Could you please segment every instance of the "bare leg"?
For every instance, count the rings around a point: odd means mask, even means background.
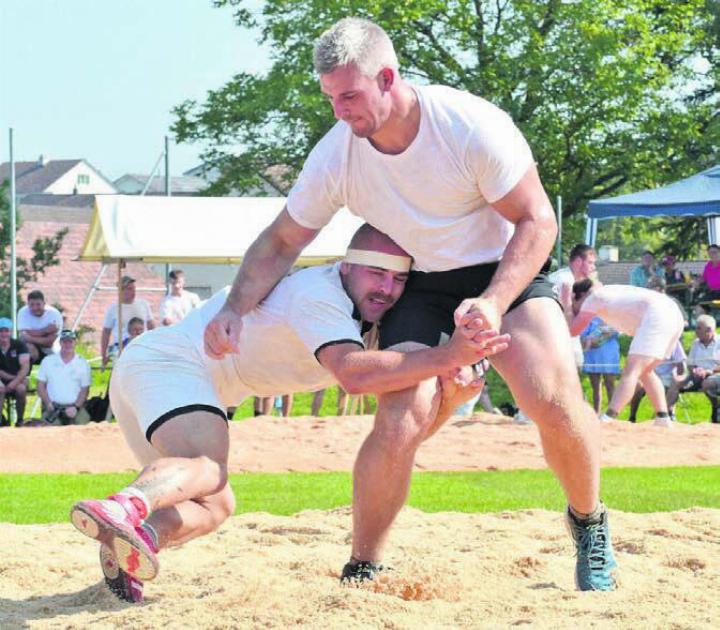
[[[616,378],[614,374],[604,374],[604,382],[607,396],[607,400],[611,400],[614,394],[615,386],[615,382]]]
[[[364,442],[360,450],[354,467],[353,528],[352,556],[357,559],[371,561],[380,560],[391,526],[407,497],[415,453],[436,415],[439,404],[436,379],[430,379],[413,388],[380,396],[373,429]],[[419,344],[401,344],[400,351],[424,347]]]
[[[592,392],[593,404],[593,408],[597,414],[600,410],[602,402],[601,379],[602,374],[596,373],[587,373],[591,384]]]
[[[314,392],[311,407],[311,415],[314,417],[318,417],[320,414],[320,409],[321,409],[325,394],[325,389]]]
[[[503,318],[502,332],[511,334],[512,340],[509,349],[491,358],[493,365],[505,380],[519,406],[537,424],[546,460],[557,476],[573,509],[580,513],[592,513],[599,505],[599,466],[600,450],[599,427],[595,413],[583,399],[566,322],[556,303],[548,298],[537,298],[526,301]],[[553,354],[547,351],[553,347]]]
[[[638,385],[631,401],[629,421],[632,422],[636,422],[637,416],[637,412],[640,404],[645,394],[645,392],[642,386]]]
[[[626,364],[617,387],[611,400],[608,407],[608,412],[615,415],[619,414],[632,398],[636,387],[641,377],[646,371],[648,367],[656,365],[658,361],[651,357],[640,355],[630,354],[627,358]],[[646,388],[646,393],[655,405],[650,393]],[[658,379],[661,387],[663,386]]]
[[[293,394],[282,395],[282,405],[281,409],[283,417],[287,417],[291,415],[293,403]]]
[[[654,367],[656,367],[661,361],[656,361],[647,368],[645,373],[639,378],[655,410],[656,414],[663,413],[667,413],[668,407],[664,387],[661,380],[654,371]]]

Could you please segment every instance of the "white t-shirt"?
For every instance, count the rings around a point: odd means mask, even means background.
[[[342,286],[339,273],[339,264],[304,269],[284,278],[256,308],[245,316],[239,341],[240,353],[226,356],[220,361],[209,358],[204,351],[203,338],[206,325],[223,306],[230,289],[226,287],[194,310],[181,323],[148,332],[133,341],[133,346],[153,347],[154,340],[180,332],[188,338],[208,369],[219,398],[225,404],[235,404],[249,394],[267,396],[322,389],[336,382],[331,373],[321,366],[316,357],[318,350],[330,344],[345,342],[364,347],[360,322],[353,318],[354,305]]]
[[[123,341],[129,337],[128,326],[129,320],[137,316],[144,321],[145,325],[153,318],[151,309],[149,303],[145,300],[141,298],[136,298],[132,304],[121,304],[121,308],[123,331]],[[111,328],[111,339],[115,339],[117,331],[118,311],[118,304],[116,301],[107,308],[103,322],[103,328]]]
[[[673,300],[665,295],[653,290],[629,285],[605,285],[594,289],[581,306],[580,311],[590,312],[595,314],[611,327],[625,334],[634,336],[644,316],[651,311],[661,316],[678,310]]]
[[[480,97],[444,86],[414,86],[421,112],[418,134],[406,150],[396,155],[385,154],[376,150],[367,139],[356,138],[347,124],[340,121],[323,137],[310,154],[297,181],[287,199],[288,212],[295,221],[307,228],[318,229],[327,224],[338,209],[343,206],[390,236],[414,257],[414,268],[423,271],[440,271],[500,260],[515,227],[489,206],[514,188],[533,162],[532,154],[523,136],[506,113]]]
[[[720,338],[716,335],[709,345],[705,346],[696,338],[692,343],[688,357],[688,364],[692,367],[700,367],[706,369],[711,370],[720,365]]]
[[[59,333],[63,328],[63,315],[55,308],[46,304],[43,314],[39,317],[34,315],[27,305],[19,309],[17,317],[17,324],[18,330],[27,330],[31,331],[43,329],[51,324],[55,324]]]
[[[43,359],[38,372],[37,379],[47,383],[48,396],[52,402],[64,405],[73,404],[76,400],[81,389],[90,386],[91,379],[90,366],[84,358],[76,354],[70,362],[65,363],[60,354],[53,354]]]
[[[180,296],[169,294],[164,297],[160,305],[160,320],[170,319],[172,323],[177,323],[186,317],[189,312],[198,307],[201,301],[198,295],[189,291],[184,290]]]

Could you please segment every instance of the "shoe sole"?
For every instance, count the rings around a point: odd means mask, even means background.
[[[111,549],[105,545],[101,544],[99,558],[106,585],[111,592],[120,600],[125,602],[137,604],[143,602],[142,591],[142,581],[135,579],[137,591],[133,591],[128,585],[127,580],[132,578],[123,578],[119,565]]]
[[[110,549],[118,563],[119,568],[138,580],[149,581],[155,578],[159,570],[159,564],[154,554],[150,555],[145,548],[129,538],[127,533],[110,522],[102,519],[95,513],[82,504],[76,504],[73,508],[70,515],[71,521],[75,528],[87,537],[97,540]]]

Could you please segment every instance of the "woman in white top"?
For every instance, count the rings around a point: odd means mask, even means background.
[[[614,419],[631,399],[638,381],[642,384],[656,412],[655,425],[670,426],[664,387],[653,369],[670,356],[682,333],[684,326],[683,316],[673,300],[664,295],[652,290],[626,285],[603,285],[598,282],[587,279],[573,284],[573,311],[575,316],[571,325],[571,334],[576,335],[583,331],[593,317],[598,316],[610,326],[623,333],[635,337],[631,344],[623,373],[602,420]]]

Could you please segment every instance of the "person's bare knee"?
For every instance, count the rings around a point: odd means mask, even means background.
[[[203,532],[206,534],[210,533],[218,529],[228,518],[234,514],[236,506],[236,502],[234,494],[229,484],[226,484],[222,490],[216,494],[204,498],[198,501],[208,512],[210,516],[206,522],[207,531]]]
[[[382,446],[395,450],[411,447],[416,447],[428,433],[433,424],[438,407],[438,388],[436,379],[430,379],[420,383],[415,387],[400,391],[381,395],[378,399],[378,407],[373,432],[382,436]]]

